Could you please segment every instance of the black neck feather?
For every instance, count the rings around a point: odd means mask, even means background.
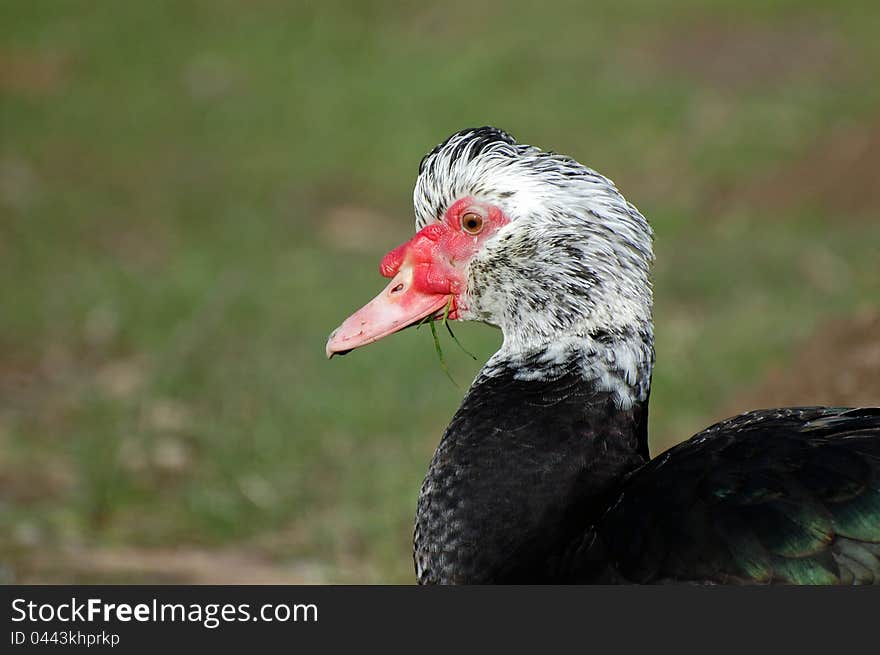
[[[522,583],[554,580],[556,566],[566,546],[583,532],[605,508],[609,496],[626,474],[647,460],[647,398],[625,409],[618,408],[614,394],[601,389],[597,380],[585,379],[578,361],[559,367],[550,379],[518,379],[519,366],[495,363],[491,376],[481,376],[469,390],[436,451],[420,493],[414,541],[417,574],[420,583]]]

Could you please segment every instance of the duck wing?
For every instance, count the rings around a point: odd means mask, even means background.
[[[753,411],[718,423],[657,457],[630,474],[613,497],[605,514],[567,553],[565,577],[573,581],[653,583],[672,582],[767,584],[880,584],[880,408],[832,408],[812,407]]]

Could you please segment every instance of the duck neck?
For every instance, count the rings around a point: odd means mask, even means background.
[[[474,583],[552,581],[554,563],[566,545],[589,528],[592,516],[598,516],[620,479],[647,460],[647,410],[653,352],[649,334],[601,332],[582,337],[566,337],[515,352],[502,347],[479,373],[437,448],[420,493],[415,534],[415,563],[420,583]]]
[[[597,392],[607,392],[618,408],[625,410],[648,399],[654,360],[653,333],[650,323],[638,328],[595,329],[584,335],[562,334],[550,339],[533,342],[525,346],[517,344],[512,346],[506,341],[481,370],[475,380],[472,390],[494,376],[512,375],[516,380],[551,383],[564,375],[572,375]]]

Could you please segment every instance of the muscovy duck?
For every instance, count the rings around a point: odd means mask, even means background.
[[[331,333],[326,355],[342,354],[421,321],[444,318],[482,321],[502,329],[503,343],[478,374],[437,447],[419,495],[414,536],[414,561],[418,583],[880,583],[880,408],[800,407],[751,411],[712,426],[651,460],[647,440],[648,399],[654,361],[651,288],[652,232],[646,220],[610,180],[568,157],[520,143],[501,129],[484,127],[456,132],[422,159],[414,192],[417,235],[383,257],[379,272],[392,280],[380,294]]]

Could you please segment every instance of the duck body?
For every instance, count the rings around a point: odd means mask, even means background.
[[[569,370],[553,380],[517,380],[513,369],[474,384],[443,437],[433,457],[419,497],[414,542],[414,557],[418,581],[423,584],[632,583],[803,584],[880,583],[880,410],[812,407],[752,411],[712,426],[652,460],[647,461],[647,402],[619,412],[612,397]]]
[[[570,158],[520,143],[503,131],[488,127],[457,132],[428,153],[421,163],[414,193],[417,235],[385,256],[379,271],[391,280],[385,290],[330,334],[327,356],[345,353],[423,320],[476,320],[501,328],[504,343],[478,374],[435,450],[418,498],[414,536],[414,563],[421,584],[551,583],[880,584],[880,408],[785,408],[751,411],[712,426],[651,460],[648,447],[648,405],[654,361],[651,282],[652,232],[646,220],[606,178]]]

